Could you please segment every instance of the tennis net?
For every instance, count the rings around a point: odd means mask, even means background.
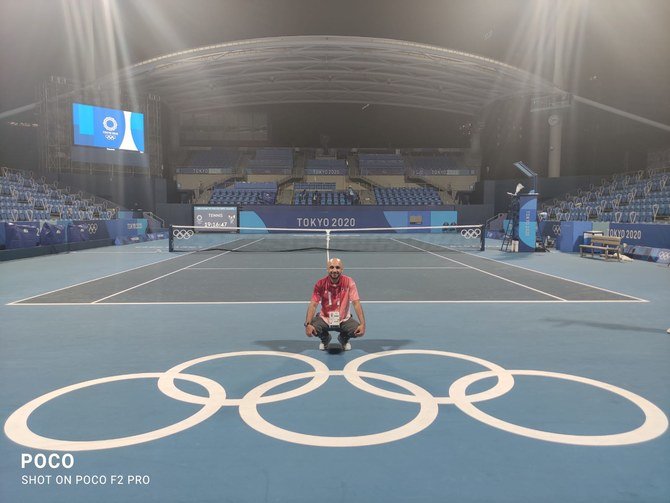
[[[219,228],[172,225],[169,231],[169,251],[174,252],[191,252],[211,250],[237,252],[288,252],[309,251],[346,252],[439,252],[465,250],[485,250],[485,244],[483,225],[463,225],[411,227],[338,229],[303,229],[232,227]]]

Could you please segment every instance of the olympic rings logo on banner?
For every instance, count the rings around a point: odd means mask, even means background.
[[[639,395],[601,381],[563,373],[534,370],[507,370],[496,364],[474,356],[437,350],[392,350],[362,356],[351,361],[341,370],[330,370],[323,362],[305,355],[272,351],[245,351],[209,355],[181,363],[164,372],[125,374],[85,381],[58,389],[32,400],[15,411],[7,420],[4,427],[5,434],[14,442],[30,448],[54,451],[87,451],[130,446],[169,436],[188,429],[208,419],[223,407],[237,407],[241,417],[250,427],[263,434],[284,441],[303,445],[326,447],[354,447],[376,445],[396,441],[417,434],[434,422],[438,415],[440,405],[453,405],[467,415],[485,424],[507,432],[539,440],[565,444],[588,446],[615,446],[635,444],[651,440],[663,434],[668,429],[668,418],[658,407]],[[174,424],[148,432],[130,436],[98,440],[75,441],[50,438],[35,434],[28,425],[30,415],[43,405],[54,399],[77,390],[108,383],[133,379],[157,379],[157,387],[162,393],[175,400],[202,406],[195,414]],[[627,432],[598,435],[573,435],[533,429],[501,420],[478,409],[475,403],[503,396],[513,388],[515,375],[536,376],[576,382],[602,389],[620,396],[636,405],[644,414],[644,424]],[[370,394],[397,401],[416,403],[420,406],[417,415],[404,425],[382,432],[356,436],[323,436],[299,433],[278,427],[263,418],[258,409],[258,405],[293,399],[316,390],[332,377],[342,377],[355,387]],[[198,364],[214,360],[244,356],[270,356],[294,359],[308,364],[313,370],[272,379],[253,388],[242,398],[228,398],[222,385],[208,378],[183,372]],[[370,360],[398,355],[429,355],[459,359],[480,365],[488,370],[466,375],[452,382],[447,396],[435,396],[416,384],[393,376],[360,370],[361,366]],[[202,386],[207,392],[207,396],[194,395],[176,387],[175,380],[188,381]],[[487,390],[470,394],[466,392],[472,384],[493,377],[497,382]],[[365,379],[371,379],[392,384],[409,392],[400,393],[372,385]],[[308,379],[306,383],[294,389],[271,394],[272,390],[287,383]]]
[[[461,235],[468,239],[476,238],[480,237],[482,231],[478,228],[474,228],[472,229],[462,229],[461,231]]]
[[[88,226],[88,230],[89,234],[96,234],[98,230],[98,224],[96,223],[89,223]]]
[[[103,119],[102,124],[105,131],[103,134],[107,140],[114,140],[118,134],[116,131],[118,129],[118,125],[117,121],[112,117],[108,116]]]
[[[173,229],[173,237],[177,239],[189,239],[194,236],[194,231],[189,229]]]
[[[117,120],[112,117],[108,116],[103,119],[102,125],[103,124],[104,129],[110,132],[117,131],[115,130],[119,127],[118,126]]]
[[[561,232],[561,227],[559,224],[555,224],[552,228],[555,236],[560,236]]]

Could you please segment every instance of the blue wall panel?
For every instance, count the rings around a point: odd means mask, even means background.
[[[670,249],[670,225],[666,224],[632,224],[610,223],[609,236],[617,236],[622,238],[622,243],[629,245],[643,245],[651,247]]]
[[[579,245],[584,243],[583,237],[584,232],[592,230],[592,222],[570,221],[565,222],[561,222],[560,233],[560,238],[558,244],[558,249],[563,252],[575,252],[579,251]]]
[[[312,229],[329,229],[342,228],[346,229],[367,228],[384,228],[422,226],[434,226],[441,225],[445,222],[457,223],[457,212],[437,209],[396,209],[390,210],[386,207],[378,206],[348,206],[338,207],[335,211],[333,207],[279,206],[256,206],[252,208],[242,208],[240,212],[240,227],[256,227]]]

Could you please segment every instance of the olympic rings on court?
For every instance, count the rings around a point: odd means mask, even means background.
[[[313,380],[297,389],[274,395],[264,397],[257,403],[269,403],[295,397],[310,392],[319,387],[328,379],[329,368],[317,359],[303,355],[283,352],[269,351],[244,351],[240,352],[225,353],[206,356],[181,363],[165,372],[158,380],[158,386],[162,393],[171,398],[184,402],[203,405],[212,399],[186,393],[174,386],[174,379],[179,377],[183,371],[197,364],[217,359],[241,356],[279,356],[303,361],[311,365],[314,370]],[[220,405],[240,405],[241,399],[224,399]]]
[[[190,229],[173,229],[172,233],[174,238],[177,239],[189,239],[194,236],[194,231]]]
[[[497,374],[490,371],[476,373],[464,376],[454,382],[449,389],[449,393],[455,404],[461,411],[487,425],[520,435],[536,439],[559,443],[588,446],[602,446],[625,445],[639,443],[653,439],[664,433],[668,427],[668,419],[660,409],[646,399],[624,389],[599,381],[569,374],[531,370],[507,370],[508,374],[519,375],[530,375],[562,379],[586,384],[609,391],[629,400],[640,408],[645,416],[645,421],[640,427],[624,433],[605,435],[570,435],[548,432],[524,427],[503,421],[487,414],[474,407],[465,394],[467,387],[477,381]]]
[[[460,233],[461,233],[461,235],[467,239],[471,239],[480,237],[481,235],[481,229],[479,228],[468,228],[466,229],[462,229]]]
[[[201,376],[185,374],[180,374],[178,378],[199,384],[207,390],[211,401],[207,403],[195,414],[186,419],[169,426],[145,433],[126,437],[92,441],[71,441],[48,438],[36,434],[29,428],[28,423],[29,416],[41,406],[55,398],[80,389],[100,384],[125,380],[148,378],[160,378],[164,373],[140,373],[112,376],[78,383],[50,392],[27,403],[12,414],[5,423],[4,432],[11,440],[22,445],[36,449],[56,451],[87,451],[129,446],[165,437],[190,428],[209,418],[218,411],[220,407],[219,403],[225,398],[225,390],[217,382]]]
[[[505,394],[514,387],[514,379],[505,369],[491,362],[472,356],[448,352],[432,350],[394,350],[378,353],[374,353],[360,357],[348,363],[344,369],[344,375],[351,384],[364,391],[394,400],[415,402],[416,395],[408,395],[394,392],[373,386],[361,379],[358,368],[365,362],[378,358],[394,355],[419,354],[451,357],[476,363],[490,369],[498,379],[498,383],[492,388],[487,391],[467,396],[468,400],[474,402],[496,398]],[[433,397],[438,404],[454,404],[453,398],[448,397]]]
[[[341,371],[331,370],[322,362],[306,355],[272,351],[248,351],[214,354],[183,362],[164,372],[129,374],[100,378],[67,386],[38,397],[19,408],[5,421],[4,432],[12,441],[30,448],[57,451],[85,451],[129,446],[162,438],[188,429],[211,417],[223,406],[238,406],[240,416],[250,427],[263,434],[280,440],[304,445],[326,447],[352,447],[374,445],[396,441],[417,434],[434,422],[438,415],[440,405],[453,404],[465,414],[483,423],[507,432],[540,440],[573,445],[602,446],[628,445],[653,440],[668,429],[668,419],[661,409],[646,399],[627,390],[596,380],[573,375],[537,370],[509,370],[477,357],[456,353],[432,350],[393,350],[362,356],[351,361]],[[159,390],[173,399],[203,406],[195,414],[172,425],[148,432],[119,438],[84,441],[59,440],[38,435],[29,428],[28,421],[31,414],[41,406],[56,398],[80,389],[111,382],[157,377]],[[514,387],[514,375],[537,376],[573,381],[603,389],[628,400],[640,408],[646,418],[642,425],[627,432],[603,435],[572,435],[532,429],[501,420],[479,410],[473,403],[500,397]],[[258,405],[295,398],[315,390],[325,383],[330,377],[344,377],[349,383],[365,392],[389,399],[419,404],[419,410],[414,419],[399,427],[383,432],[357,436],[327,436],[311,435],[290,431],[269,423],[258,411]],[[181,372],[200,363],[237,356],[278,356],[297,360],[308,364],[313,370],[272,379],[253,388],[240,399],[227,398],[225,389],[217,382],[205,377]],[[436,397],[420,386],[399,378],[383,374],[359,370],[360,366],[374,359],[390,356],[419,354],[455,358],[481,365],[489,370],[462,376],[451,384],[448,396]],[[174,383],[175,379],[190,381],[206,388],[207,396],[194,395],[178,389]],[[497,383],[488,390],[467,395],[467,388],[474,383],[495,376]],[[363,379],[381,380],[407,390],[410,394],[398,393],[371,385]],[[306,383],[292,390],[266,395],[269,391],[284,384],[303,379],[311,379]]]
[[[385,381],[407,389],[420,404],[420,410],[416,417],[401,427],[384,432],[374,434],[358,436],[322,436],[302,434],[279,428],[262,418],[257,409],[257,404],[261,402],[264,393],[284,383],[312,376],[313,373],[296,374],[279,378],[263,383],[249,392],[240,405],[239,414],[247,424],[261,433],[285,441],[305,445],[324,447],[354,447],[376,445],[402,439],[420,432],[432,423],[438,415],[438,404],[426,390],[410,382],[387,375],[369,372],[359,372],[363,376]],[[328,371],[330,376],[347,375],[342,371]]]

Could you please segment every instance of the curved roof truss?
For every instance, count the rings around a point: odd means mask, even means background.
[[[426,109],[476,116],[483,108],[497,100],[526,95],[546,95],[557,91],[553,84],[533,74],[491,59],[434,46],[398,40],[340,36],[296,36],[245,40],[202,47],[166,55],[135,64],[101,80],[98,84],[120,86],[130,91],[155,94],[178,111],[193,111],[245,106],[287,103],[350,103],[388,105]]]

